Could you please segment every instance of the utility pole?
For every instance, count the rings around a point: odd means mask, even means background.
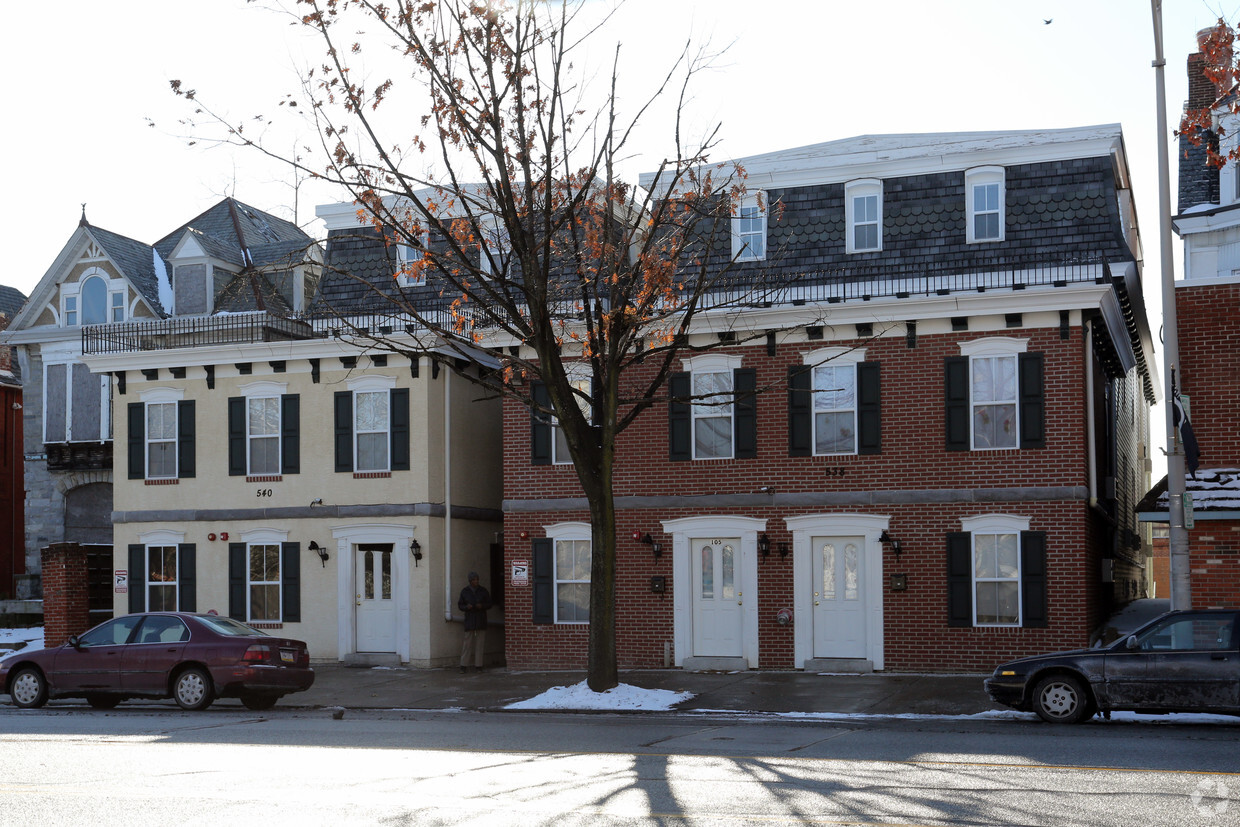
[[[1185,456],[1175,423],[1174,404],[1175,376],[1179,361],[1178,337],[1171,221],[1168,134],[1162,29],[1162,0],[1152,0],[1155,59],[1151,65],[1155,68],[1157,105],[1160,240],[1165,392],[1164,401],[1166,416],[1168,503],[1170,550],[1171,610],[1192,608],[1188,537],[1184,511],[1185,477]]]

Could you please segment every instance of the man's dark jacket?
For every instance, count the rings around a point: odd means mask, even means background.
[[[491,597],[486,589],[479,585],[478,587],[468,586],[462,589],[458,602],[458,607],[464,614],[464,631],[482,630],[487,628],[486,610],[492,607]],[[472,604],[481,607],[473,610],[465,608]]]

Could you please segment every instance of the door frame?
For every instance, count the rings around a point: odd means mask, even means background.
[[[848,513],[816,514],[785,518],[784,522],[793,536],[794,628],[794,668],[805,668],[806,662],[814,659],[812,586],[813,582],[813,566],[811,540],[813,536],[860,536],[864,538],[862,587],[866,602],[866,658],[875,670],[884,669],[883,622],[883,584],[884,580],[882,546],[879,537],[889,526],[890,516]]]
[[[343,661],[356,653],[356,544],[393,544],[392,560],[393,596],[395,603],[395,630],[396,652],[402,663],[407,663],[411,656],[411,640],[410,555],[398,553],[409,546],[414,536],[414,528],[410,525],[372,523],[349,525],[333,529],[332,535],[336,542],[336,551],[338,619],[338,660]]]
[[[672,537],[673,594],[674,626],[673,635],[674,665],[684,668],[728,668],[728,664],[714,665],[716,661],[740,660],[735,668],[759,668],[757,536],[766,530],[766,519],[719,515],[684,518],[662,521],[663,530]],[[743,653],[739,659],[715,658],[697,658],[693,651],[693,618],[691,549],[695,540],[735,536],[740,539],[739,586],[742,602],[741,636]]]

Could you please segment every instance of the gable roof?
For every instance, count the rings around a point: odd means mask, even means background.
[[[88,225],[84,225],[90,234],[99,244],[113,262],[129,280],[136,290],[141,293],[158,315],[163,316],[169,315],[159,299],[158,283],[154,263],[155,251],[151,246],[110,231]]]

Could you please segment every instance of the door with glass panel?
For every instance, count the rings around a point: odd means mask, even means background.
[[[866,658],[866,609],[863,583],[864,537],[812,537],[814,658]]]
[[[741,547],[739,538],[710,538],[692,540],[693,626],[694,656],[737,657],[742,655],[742,608],[744,596],[741,590]]]
[[[392,544],[361,544],[356,547],[356,647],[358,652],[396,652],[396,611],[394,595],[393,564]]]

